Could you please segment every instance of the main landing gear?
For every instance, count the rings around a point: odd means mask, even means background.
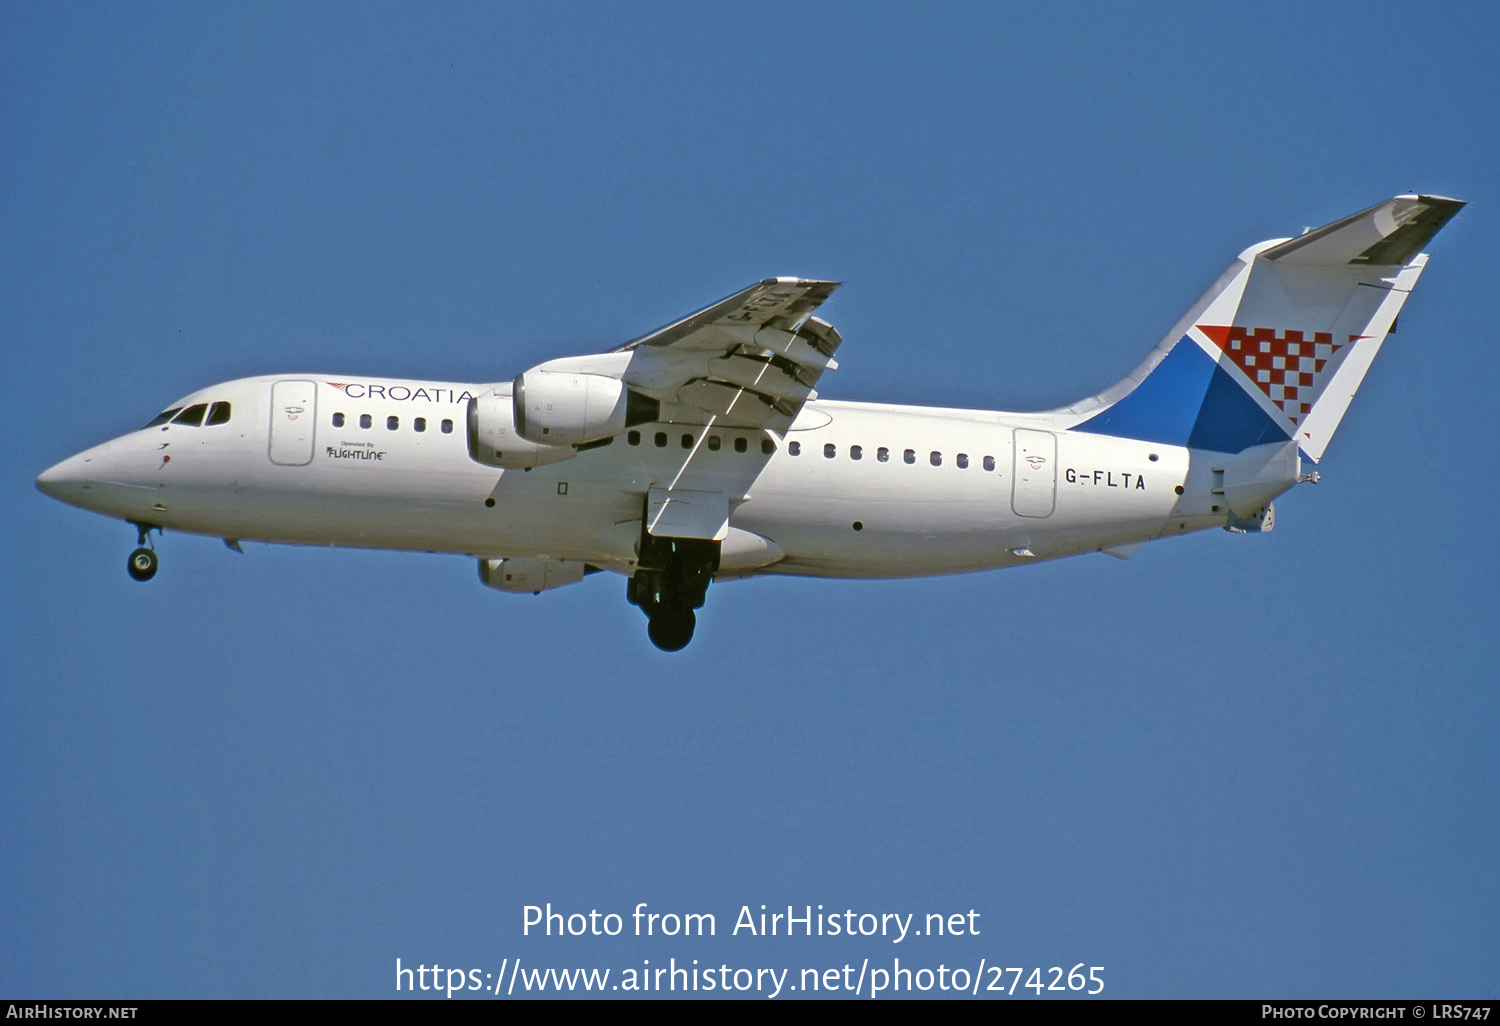
[[[127,565],[128,574],[135,580],[142,582],[150,580],[157,572],[159,561],[154,549],[147,547],[149,543],[149,532],[154,529],[160,531],[160,527],[132,521],[132,525],[138,529],[137,548],[130,554]]]
[[[694,610],[703,606],[708,586],[719,563],[720,543],[698,539],[664,538],[644,535],[639,568],[627,583],[627,598],[648,616],[648,635],[655,646],[664,651],[679,651],[691,641],[697,621]]]

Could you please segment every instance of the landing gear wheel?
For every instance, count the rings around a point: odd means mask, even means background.
[[[696,618],[692,609],[660,609],[648,620],[648,634],[653,644],[661,650],[671,652],[681,650],[691,641],[694,633]]]
[[[143,547],[135,549],[130,555],[127,566],[129,574],[134,580],[143,582],[151,579],[156,574],[158,567],[158,558],[153,550]]]

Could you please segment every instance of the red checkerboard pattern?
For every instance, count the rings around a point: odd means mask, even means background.
[[[1361,336],[1351,334],[1345,343],[1334,343],[1330,332],[1305,333],[1299,330],[1288,330],[1279,335],[1274,329],[1225,326],[1199,325],[1198,329],[1223,351],[1295,425],[1310,411],[1321,389],[1324,369],[1336,353]]]

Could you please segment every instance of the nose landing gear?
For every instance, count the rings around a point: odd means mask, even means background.
[[[156,553],[151,549],[142,547],[134,550],[130,555],[127,568],[130,575],[134,580],[143,582],[151,579],[157,571],[159,562]]]
[[[150,580],[157,572],[159,561],[153,548],[146,547],[149,543],[149,532],[154,529],[160,531],[159,527],[137,522],[131,522],[137,529],[137,548],[130,554],[127,564],[127,570],[132,579],[142,582]]]

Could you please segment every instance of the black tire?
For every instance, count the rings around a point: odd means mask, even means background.
[[[152,549],[138,548],[131,553],[127,565],[128,573],[134,580],[143,582],[151,579],[156,574],[158,567],[158,558]]]
[[[662,651],[674,652],[683,649],[691,640],[695,631],[696,618],[694,612],[690,609],[667,610],[663,609],[652,616],[648,622],[648,635],[653,644]]]

